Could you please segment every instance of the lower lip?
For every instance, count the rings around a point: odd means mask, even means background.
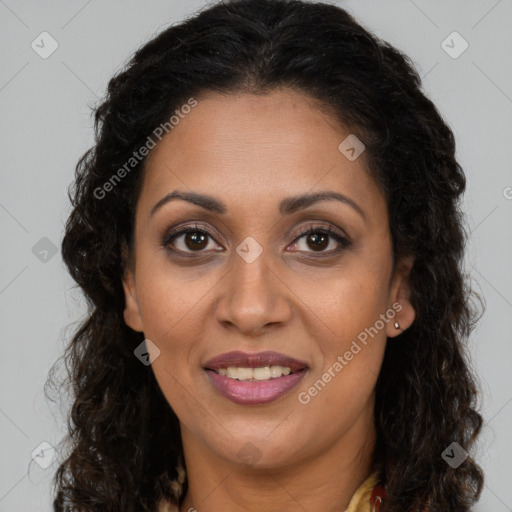
[[[232,379],[226,376],[221,375],[212,370],[206,370],[209,379],[213,386],[221,395],[235,403],[245,405],[257,405],[271,402],[283,396],[293,389],[300,381],[306,373],[306,368],[297,372],[284,376],[264,381],[241,381]]]

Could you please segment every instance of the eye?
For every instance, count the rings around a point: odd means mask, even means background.
[[[168,250],[174,253],[180,253],[203,252],[210,246],[210,240],[214,240],[215,235],[205,228],[195,225],[167,233],[162,241],[162,245]]]
[[[347,238],[330,227],[320,226],[311,226],[302,230],[296,240],[292,245],[296,247],[301,245],[297,242],[305,238],[303,246],[306,246],[306,249],[297,249],[300,251],[334,254],[340,252],[344,249],[350,247],[351,243]],[[325,249],[333,245],[335,248],[327,251]],[[338,243],[338,248],[336,248],[336,244],[331,243],[334,241]],[[308,250],[309,248],[313,250]]]
[[[205,252],[209,249],[215,251],[220,251],[224,250],[215,244],[211,247],[211,242],[215,241],[217,235],[210,232],[207,228],[195,225],[186,227],[177,230],[173,230],[165,235],[162,241],[162,246],[172,253],[181,254],[188,254]],[[329,226],[311,226],[301,230],[293,243],[290,247],[298,248],[298,252],[313,252],[320,253],[335,254],[351,246],[351,243],[346,237],[339,233]],[[298,242],[305,238],[303,246]],[[333,245],[330,250],[324,250]]]

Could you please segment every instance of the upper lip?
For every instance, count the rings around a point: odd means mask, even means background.
[[[306,363],[277,352],[269,351],[254,353],[247,353],[239,351],[234,351],[221,354],[209,360],[204,366],[205,369],[216,370],[223,368],[234,367],[244,367],[253,368],[269,366],[281,366],[290,368],[291,371],[297,371],[307,367]]]

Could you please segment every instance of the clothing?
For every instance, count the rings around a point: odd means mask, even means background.
[[[369,502],[374,488],[379,482],[378,472],[375,471],[360,485],[354,494],[345,512],[373,512],[376,508]]]
[[[370,503],[370,498],[375,487],[379,482],[378,472],[375,471],[359,486],[352,497],[348,507],[344,512],[374,512],[375,508]],[[162,501],[158,510],[158,512],[179,512],[178,506]]]

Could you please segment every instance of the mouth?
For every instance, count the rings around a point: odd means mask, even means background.
[[[247,367],[236,367],[220,368],[214,371],[218,374],[239,381],[250,382],[267,381],[296,373],[303,370],[291,371],[291,368],[277,365],[265,366],[253,368]]]
[[[252,354],[240,352],[230,352],[216,357],[207,362],[204,367],[210,381],[216,391],[226,398],[237,404],[250,405],[264,404],[275,400],[289,393],[306,374],[308,367],[306,363],[275,352],[263,352]]]

